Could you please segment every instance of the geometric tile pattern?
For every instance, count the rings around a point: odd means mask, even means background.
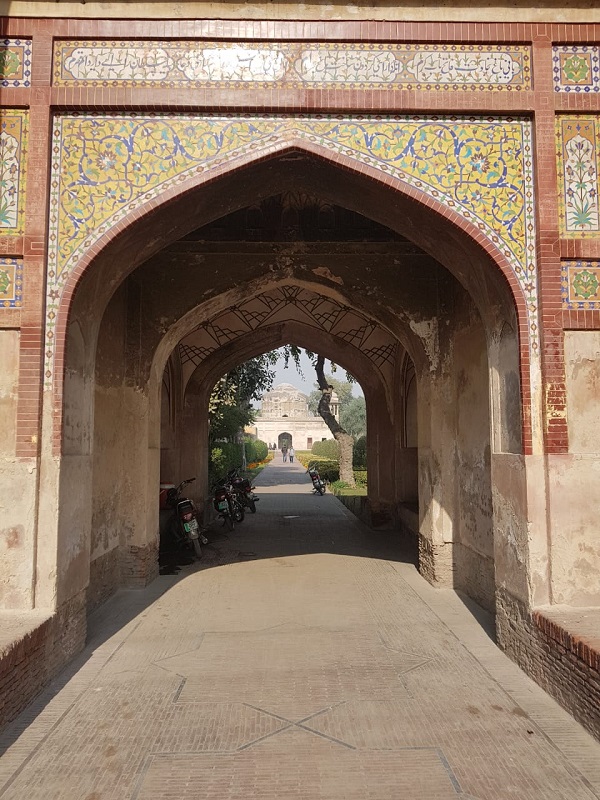
[[[598,183],[599,161],[598,143],[600,134],[600,115],[565,115],[557,118],[556,126],[558,158],[559,208],[559,223],[561,236],[569,238],[600,238],[600,218],[598,198],[599,187]]]
[[[0,87],[30,87],[32,44],[31,40],[15,39],[0,39]]]
[[[22,306],[23,288],[23,264],[22,259],[0,257],[0,308],[13,308]]]
[[[600,261],[590,261],[574,260],[572,261],[563,261],[561,267],[561,284],[562,306],[566,309],[576,309],[595,310],[600,309]]]
[[[198,365],[211,353],[230,342],[242,337],[246,337],[261,327],[285,321],[294,320],[326,332],[351,344],[364,353],[391,385],[393,365],[397,347],[396,341],[390,334],[357,311],[307,289],[294,286],[283,286],[241,302],[208,320],[184,339],[178,347],[183,369],[184,386]]]
[[[25,193],[25,176],[28,124],[28,114],[27,110],[0,108],[0,235],[19,235],[23,234]]]
[[[279,42],[156,41],[56,41],[54,47],[53,85],[114,86],[221,86],[225,88],[246,88],[252,83],[291,88],[306,86],[370,89],[382,86],[395,89],[415,89],[424,88],[456,91],[483,88],[499,91],[513,91],[531,88],[531,51],[529,46],[445,44],[386,44]]]
[[[530,347],[537,350],[537,290],[531,128],[530,120],[515,118],[454,118],[409,116],[360,117],[293,115],[236,116],[177,114],[113,115],[57,116],[54,123],[49,235],[46,376],[49,381],[53,368],[53,319],[66,279],[86,251],[120,219],[184,180],[260,153],[261,148],[300,139],[345,156],[382,173],[404,181],[469,221],[505,255],[524,291],[530,316]]]
[[[600,92],[600,46],[559,45],[553,47],[553,72],[554,88],[556,92]]]

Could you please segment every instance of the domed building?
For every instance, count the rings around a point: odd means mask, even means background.
[[[333,438],[329,428],[321,418],[312,414],[308,407],[308,397],[291,384],[283,383],[278,385],[264,395],[252,433],[260,440],[279,449],[286,443],[298,450],[310,450],[315,441]],[[339,400],[334,391],[330,405],[333,413],[339,420]]]

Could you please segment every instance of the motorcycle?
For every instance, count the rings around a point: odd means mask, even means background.
[[[322,480],[316,467],[309,467],[307,471],[312,481],[313,491],[314,492],[322,496],[325,492],[325,484],[323,480]]]
[[[256,502],[260,500],[254,493],[254,488],[248,479],[240,477],[238,469],[233,469],[228,474],[228,479],[236,496],[244,507],[249,509],[252,514],[256,513]]]
[[[193,501],[181,495],[183,488],[195,480],[195,478],[183,480],[177,487],[167,490],[166,506],[172,508],[174,513],[171,519],[171,530],[176,541],[191,544],[196,556],[201,559],[202,553],[201,544],[208,545],[208,540],[200,526],[197,518],[198,512]]]
[[[213,485],[214,494],[213,499],[213,505],[218,514],[223,520],[225,525],[229,530],[233,530],[235,522],[239,522],[243,521],[245,515],[244,508],[237,498],[230,481],[226,477]]]

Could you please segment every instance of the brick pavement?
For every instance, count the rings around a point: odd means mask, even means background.
[[[490,636],[490,620],[477,607],[452,592],[434,589],[422,580],[391,534],[369,532],[333,496],[314,496],[302,467],[277,461],[260,475],[260,509],[228,536],[216,527],[202,563],[161,577],[145,590],[121,592],[91,617],[89,647],[0,738],[0,799],[5,800],[148,800],[154,798],[353,800],[546,800],[589,800],[600,797],[600,746],[496,648]]]

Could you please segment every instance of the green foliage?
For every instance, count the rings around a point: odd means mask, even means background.
[[[355,440],[366,435],[367,430],[366,421],[366,403],[364,397],[351,397],[344,405],[340,407],[340,424]]]
[[[320,458],[312,458],[309,462],[308,466],[310,467],[315,466],[318,470],[320,475],[323,480],[329,483],[339,480],[339,463],[335,460]]]
[[[307,469],[309,461],[313,458],[311,451],[300,451],[296,450],[295,453],[296,460],[300,462]]]
[[[356,470],[362,470],[366,469],[367,463],[367,443],[366,436],[362,436],[355,441],[353,452],[353,468]]]
[[[336,460],[339,458],[339,443],[334,439],[327,439],[329,440],[315,442],[312,446],[312,453],[316,456]]]
[[[260,440],[254,440],[248,439],[245,443],[245,448],[246,462],[249,463],[259,462],[265,460],[268,454],[268,447],[266,443]]]
[[[355,482],[357,487],[367,487],[368,483],[367,482],[367,470],[354,470],[354,474]]]
[[[336,490],[341,489],[349,487],[348,486],[347,482],[341,480],[337,480],[337,481],[332,482],[331,486],[332,490]]]
[[[209,484],[213,484],[217,480],[223,477],[232,469],[239,467],[241,462],[241,448],[239,444],[222,442],[211,448],[209,462]]]
[[[277,351],[272,351],[245,362],[224,375],[216,384],[212,392],[209,405],[210,438],[213,443],[221,440],[232,441],[237,437],[240,431],[254,420],[255,412],[250,403],[260,398],[264,392],[272,387],[274,376],[274,367],[278,358]]]

